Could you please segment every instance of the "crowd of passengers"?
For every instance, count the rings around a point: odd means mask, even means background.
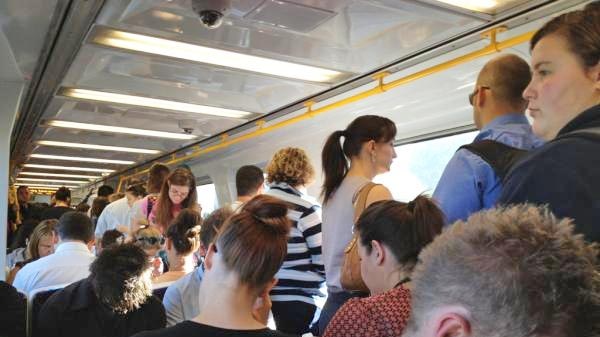
[[[375,176],[389,171],[394,157],[395,123],[381,116],[362,116],[327,138],[322,153],[323,182],[322,205],[308,195],[306,187],[315,180],[315,170],[303,149],[290,147],[276,151],[264,172],[256,166],[243,166],[236,172],[237,201],[201,218],[194,176],[188,167],[169,168],[159,163],[150,168],[146,184],[131,180],[123,195],[112,195],[110,187],[102,187],[90,207],[70,208],[70,190],[60,187],[49,208],[29,203],[28,187],[19,187],[10,209],[9,238],[13,248],[7,258],[8,282],[0,282],[0,336],[25,336],[25,299],[44,289],[58,288],[32,316],[29,335],[49,337],[68,336],[160,337],[175,336],[296,336],[307,334],[330,337],[395,336],[600,336],[600,249],[600,70],[600,4],[594,1],[581,10],[560,15],[544,25],[531,39],[531,67],[519,56],[507,54],[491,59],[481,70],[469,99],[479,133],[474,142],[459,149],[450,160],[431,198],[421,194],[409,202],[395,201],[387,187],[372,182]],[[325,283],[328,296],[322,309],[316,306]],[[524,114],[528,108],[534,121],[531,128]],[[162,300],[153,290],[166,288]]]

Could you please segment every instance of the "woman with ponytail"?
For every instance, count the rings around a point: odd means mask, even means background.
[[[329,321],[339,307],[353,295],[342,288],[340,280],[345,248],[350,242],[352,238],[352,229],[354,222],[354,200],[362,188],[372,181],[375,176],[389,171],[393,160],[396,156],[393,145],[396,132],[395,124],[391,120],[378,116],[368,115],[356,118],[345,130],[336,131],[329,136],[322,151],[322,164],[324,175],[324,182],[322,191],[323,201],[322,228],[322,251],[326,274],[326,280],[328,291],[328,297],[319,319],[319,332],[323,332]],[[365,207],[376,201],[393,199],[387,188],[378,184],[369,191]]]
[[[175,281],[194,270],[196,263],[192,254],[200,248],[200,239],[199,235],[202,221],[200,214],[196,211],[189,209],[184,209],[179,214],[171,225],[167,228],[165,247],[170,270],[152,281],[156,284]]]
[[[228,219],[221,229],[214,243],[210,244],[205,259],[205,270],[200,291],[200,314],[190,321],[185,321],[163,330],[143,333],[137,337],[182,337],[186,336],[211,337],[216,336],[225,337],[229,336],[252,337],[282,337],[287,335],[268,329],[266,325],[271,304],[268,294],[276,282],[274,275],[282,265],[287,252],[287,239],[291,221],[287,217],[288,208],[286,204],[270,196],[261,195],[250,200],[235,214]]]
[[[361,260],[361,271],[362,277],[371,293],[370,297],[352,299],[345,303],[335,315],[326,329],[324,337],[378,336],[383,337],[401,336],[410,314],[410,276],[422,249],[434,240],[441,231],[444,224],[444,217],[442,212],[429,197],[419,196],[415,200],[406,203],[390,200],[373,203],[362,214],[356,224],[358,235],[358,249]]]

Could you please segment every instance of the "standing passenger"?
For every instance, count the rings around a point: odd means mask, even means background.
[[[163,185],[156,204],[153,208],[149,216],[150,224],[159,229],[161,233],[166,233],[167,226],[172,222],[182,209],[190,209],[199,212],[200,210],[197,200],[197,194],[194,175],[188,169],[182,168],[177,168],[169,175]]]
[[[320,288],[325,279],[325,274],[321,252],[321,245],[322,241],[320,207],[309,200],[303,191],[314,180],[314,170],[307,155],[301,148],[285,148],[276,152],[266,169],[269,189],[265,194],[275,197],[288,205],[288,217],[291,221],[292,225],[289,236],[287,254],[283,265],[276,275],[278,282],[271,292],[271,298],[273,302],[272,312],[277,329],[281,332],[300,335],[308,331],[316,310],[314,296],[320,296]]]
[[[325,144],[322,153],[322,162],[325,179],[322,193],[324,198],[323,219],[322,231],[323,235],[323,242],[322,246],[328,292],[328,297],[319,320],[319,332],[323,332],[329,321],[335,313],[352,295],[343,290],[340,282],[341,272],[345,249],[352,239],[352,230],[354,222],[354,209],[353,200],[363,186],[370,182],[377,175],[389,171],[393,160],[396,156],[393,143],[396,133],[395,124],[389,119],[378,116],[367,115],[359,117],[352,122],[345,130],[336,131],[330,135]],[[379,185],[371,189],[366,202],[366,206],[376,201],[392,199],[392,195],[386,187]]]
[[[239,168],[236,173],[236,187],[237,199],[231,204],[231,208],[234,212],[242,205],[254,197],[263,193],[264,189],[263,187],[264,179],[263,171],[259,167],[252,165],[246,165]]]
[[[502,179],[506,169],[495,163],[494,158],[503,159],[515,153],[514,149],[530,150],[542,145],[542,141],[534,136],[528,121],[524,114],[528,102],[521,95],[531,78],[529,65],[517,55],[508,54],[493,59],[486,64],[479,74],[473,93],[469,95],[469,101],[473,107],[474,123],[480,131],[472,143],[458,150],[447,165],[433,195],[446,215],[447,224],[466,218],[471,214],[480,210],[489,208],[495,205],[502,191]]]
[[[534,35],[531,41],[533,79],[522,95],[529,100],[529,109],[534,121],[532,131],[549,142],[533,153],[510,172],[500,201],[501,205],[528,202],[539,204],[548,204],[553,213],[560,217],[574,218],[575,231],[584,235],[588,241],[600,242],[600,42],[600,6],[592,3],[587,9],[566,13],[551,20]]]
[[[63,186],[58,189],[54,195],[55,203],[52,207],[48,208],[43,211],[41,216],[41,220],[54,219],[59,219],[64,213],[74,210],[70,208],[71,196],[71,192],[68,188]]]
[[[148,218],[157,200],[163,185],[170,172],[168,167],[166,165],[159,163],[154,163],[149,170],[146,188],[148,195],[141,200],[134,202],[131,212],[132,213],[131,226],[131,233],[135,232],[139,227],[141,225],[149,224]]]

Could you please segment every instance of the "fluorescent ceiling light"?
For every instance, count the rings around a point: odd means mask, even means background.
[[[488,11],[498,6],[499,5],[498,0],[436,0],[436,1],[467,9],[472,10],[483,12]]]
[[[46,165],[34,164],[24,164],[24,167],[48,169],[64,170],[73,171],[97,172],[110,173],[115,172],[115,170],[108,169],[94,168],[75,167],[63,166]]]
[[[52,179],[48,179],[28,178],[20,178],[20,177],[16,179],[22,181],[46,182],[53,182],[62,183],[81,184],[85,184],[89,182],[87,181],[80,181],[68,180]]]
[[[157,150],[145,149],[112,146],[108,146],[92,144],[74,143],[70,142],[50,141],[43,140],[37,142],[37,144],[45,146],[65,147],[72,148],[80,148],[85,149],[100,150],[120,152],[138,153],[147,154],[158,154],[162,151]]]
[[[115,160],[96,158],[83,157],[71,156],[47,155],[43,154],[31,154],[30,156],[31,158],[48,159],[60,160],[71,161],[92,162],[96,163],[117,164],[130,165],[136,163],[133,161]]]
[[[93,124],[64,121],[53,120],[48,122],[47,125],[55,127],[69,128],[104,132],[119,133],[161,138],[188,140],[196,138],[194,135],[157,131],[113,126]]]
[[[86,175],[70,174],[61,174],[45,172],[20,172],[19,175],[40,176],[64,177],[67,178],[74,178],[95,179],[100,179],[103,177],[99,176],[90,176]]]
[[[295,79],[314,82],[332,82],[343,73],[338,71],[284,61],[213,48],[144,35],[109,29],[102,29],[91,38],[91,42],[102,45],[129,50],[170,57],[242,70]]]
[[[53,188],[57,189],[61,187],[73,188],[77,188],[81,186],[67,185],[57,185],[39,184],[34,184],[18,183],[20,184],[15,184],[15,186],[19,186],[38,187],[44,187]]]
[[[194,104],[148,97],[114,93],[94,90],[71,88],[63,88],[59,91],[59,95],[80,99],[122,104],[134,106],[138,106],[168,110],[195,113],[222,117],[241,118],[252,114],[251,112]]]

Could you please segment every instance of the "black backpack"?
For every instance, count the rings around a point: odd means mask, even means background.
[[[519,161],[526,156],[529,151],[527,150],[520,149],[492,140],[488,139],[461,146],[459,149],[465,149],[475,154],[489,164],[502,182],[504,179],[512,167]]]

